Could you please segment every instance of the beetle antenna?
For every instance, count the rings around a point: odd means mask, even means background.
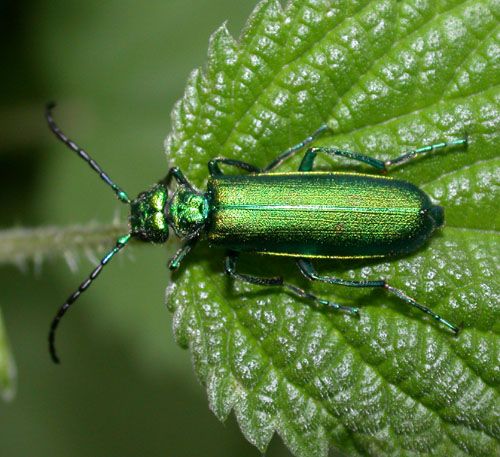
[[[116,194],[119,200],[130,205],[130,200],[126,192],[121,189],[118,185],[114,183],[111,179],[102,169],[95,160],[90,157],[87,152],[80,147],[63,133],[54,120],[52,114],[53,109],[57,105],[53,102],[49,102],[46,106],[45,116],[49,127],[56,137],[85,161],[86,161],[93,170],[98,173],[100,177],[105,183],[111,187]]]
[[[70,307],[91,284],[95,280],[102,270],[103,268],[113,257],[117,253],[127,244],[131,237],[131,234],[127,234],[118,239],[114,248],[106,254],[99,264],[91,273],[87,279],[81,283],[77,290],[72,294],[60,308],[52,321],[48,338],[49,344],[49,352],[54,363],[59,363],[60,361],[57,355],[55,347],[55,339],[56,331],[61,320]]]

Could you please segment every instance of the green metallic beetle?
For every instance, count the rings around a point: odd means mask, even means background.
[[[206,238],[210,245],[226,249],[225,272],[234,279],[261,286],[279,286],[300,297],[323,306],[357,315],[359,308],[345,306],[323,299],[284,281],[281,277],[264,278],[240,273],[236,270],[238,253],[245,252],[296,258],[301,273],[311,280],[352,287],[383,288],[410,305],[426,313],[456,334],[460,328],[382,280],[356,281],[319,275],[310,260],[319,258],[340,259],[366,259],[383,258],[410,253],[423,245],[444,222],[443,208],[433,204],[427,195],[413,184],[383,176],[357,173],[312,171],[317,153],[346,157],[369,165],[384,173],[390,166],[402,164],[416,157],[447,146],[467,146],[467,138],[427,146],[407,152],[393,160],[381,161],[355,152],[323,147],[307,149],[297,172],[277,173],[271,172],[329,129],[325,124],[303,141],[282,153],[263,169],[241,161],[217,157],[208,163],[209,177],[206,192],[194,188],[177,167],[171,168],[164,179],[132,200],[109,177],[86,152],[65,136],[53,120],[52,113],[53,104],[48,104],[46,114],[49,127],[56,136],[90,165],[114,191],[120,201],[130,205],[130,233],[119,238],[113,248],[59,310],[52,323],[49,335],[49,349],[54,362],[59,362],[55,349],[55,331],[62,317],[71,305],[99,274],[104,266],[133,238],[152,243],[166,243],[170,227],[185,243],[169,262],[169,268],[174,271],[200,238]],[[240,175],[225,175],[219,165],[236,167],[247,173]],[[173,179],[177,184],[175,190],[170,191]]]

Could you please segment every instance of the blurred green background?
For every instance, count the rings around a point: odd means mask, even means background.
[[[70,137],[80,143],[129,194],[135,195],[166,173],[167,165],[162,143],[170,128],[170,111],[175,101],[182,96],[186,79],[193,68],[204,64],[209,35],[227,18],[231,32],[237,36],[256,3],[230,0],[66,1],[0,1],[2,71],[0,75],[0,144],[1,228],[85,224],[91,221],[109,223],[117,213],[125,220],[127,212],[92,172],[48,132],[43,116],[44,103],[51,99],[58,102],[55,118]],[[72,274],[62,258],[44,261],[39,272],[32,265],[24,272],[13,266],[0,266],[0,304],[18,368],[17,396],[11,403],[0,403],[0,457],[42,456],[257,456],[261,454],[244,440],[233,417],[222,425],[208,409],[205,392],[193,373],[189,353],[175,346],[171,328],[171,315],[163,305],[167,277],[165,247],[135,246],[119,257],[65,319],[59,334],[59,348],[63,363],[59,368],[50,362],[45,341],[50,320],[58,307],[91,270],[93,262],[81,255],[78,272]],[[275,437],[267,456],[290,455]]]

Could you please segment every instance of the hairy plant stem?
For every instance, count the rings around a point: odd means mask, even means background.
[[[28,228],[16,228],[0,231],[0,264],[13,264],[21,267],[30,262],[37,265],[49,258],[62,256],[67,259],[80,249],[86,252],[113,244],[118,237],[128,232],[127,224],[116,222],[108,225],[92,224],[84,226],[56,227]]]

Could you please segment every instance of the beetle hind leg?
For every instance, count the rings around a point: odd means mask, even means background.
[[[308,300],[316,304],[337,310],[346,312],[350,314],[359,315],[359,309],[355,307],[344,306],[318,297],[294,285],[284,282],[282,277],[272,277],[266,278],[240,273],[236,271],[238,256],[237,252],[229,252],[225,261],[225,271],[231,278],[250,284],[264,286],[278,286],[282,287],[298,297]]]
[[[297,262],[297,264],[301,272],[307,279],[312,280],[316,280],[327,283],[331,284],[340,285],[351,287],[371,288],[380,287],[385,287],[386,284],[384,280],[360,281],[344,280],[344,279],[327,276],[322,276],[318,274],[318,273],[310,261],[302,259]]]
[[[348,280],[327,276],[320,275],[309,260],[300,259],[297,263],[300,270],[309,280],[316,280],[331,284],[362,288],[370,287],[371,288],[383,288],[388,292],[396,296],[401,300],[413,307],[429,315],[434,319],[445,326],[453,332],[453,333],[458,334],[461,328],[448,321],[427,307],[419,303],[409,296],[400,290],[391,286],[384,280],[358,281]]]

